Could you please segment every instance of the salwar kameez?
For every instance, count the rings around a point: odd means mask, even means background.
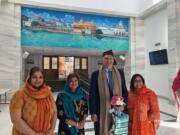
[[[159,109],[158,100],[156,94],[151,90],[145,87],[144,88],[137,90],[132,91],[131,89],[129,92],[128,100],[128,104],[129,122],[129,131],[128,135],[156,135],[156,129],[159,125],[160,114]]]
[[[83,129],[78,129],[75,127],[67,124],[66,121],[67,120],[72,120],[78,122],[82,122],[80,121],[84,120],[84,116],[87,116],[88,114],[88,106],[86,98],[84,93],[81,88],[78,88],[75,93],[71,93],[67,85],[66,88],[63,92],[60,92],[58,96],[56,101],[57,111],[57,116],[59,120],[59,122],[58,135],[85,135],[84,127]]]

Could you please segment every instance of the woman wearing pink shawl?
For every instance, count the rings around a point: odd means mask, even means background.
[[[172,89],[173,89],[173,93],[176,105],[177,109],[177,123],[180,123],[180,70],[179,70],[177,75],[173,82]]]

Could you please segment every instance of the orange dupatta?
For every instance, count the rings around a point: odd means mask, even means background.
[[[156,135],[156,130],[154,125],[159,126],[159,121],[160,117],[159,108],[158,104],[157,97],[153,91],[149,89],[145,86],[141,89],[139,89],[134,91],[130,90],[128,100],[128,109],[130,120],[129,131],[129,135],[148,135],[148,134],[152,135]]]
[[[34,120],[33,126],[32,128],[37,132],[43,132],[47,131],[50,127],[50,122],[53,116],[52,116],[54,112],[55,108],[54,104],[54,100],[50,97],[51,95],[51,93],[48,87],[49,86],[44,85],[38,90],[34,88],[28,83],[26,83],[25,90],[26,94],[27,94],[31,97],[35,99],[36,99],[37,103],[37,112],[36,116]]]

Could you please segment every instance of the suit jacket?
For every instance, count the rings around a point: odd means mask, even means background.
[[[93,72],[91,76],[90,88],[89,95],[89,106],[91,116],[93,114],[97,114],[99,119],[100,109],[100,98],[99,94],[98,81],[99,70],[98,70],[94,72]],[[122,95],[124,99],[124,101],[126,104],[127,107],[127,103],[128,93],[125,81],[125,78],[123,70],[119,70],[120,75],[121,77],[122,91]],[[126,106],[125,108],[125,113],[126,111]]]

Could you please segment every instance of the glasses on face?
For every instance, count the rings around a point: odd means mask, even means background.
[[[138,79],[134,81],[134,82],[138,83],[143,81],[140,79]]]

